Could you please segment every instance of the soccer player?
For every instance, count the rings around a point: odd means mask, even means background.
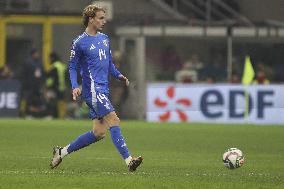
[[[94,4],[86,6],[83,12],[83,23],[86,28],[85,32],[73,40],[69,65],[69,70],[72,87],[73,100],[75,100],[82,94],[82,96],[89,108],[89,116],[93,121],[93,127],[92,131],[87,132],[81,135],[65,147],[54,147],[53,152],[53,157],[50,164],[52,169],[57,167],[65,156],[96,142],[104,138],[107,130],[109,130],[113,143],[121,155],[128,167],[129,171],[135,171],[142,162],[143,158],[140,156],[136,157],[132,157],[129,152],[128,148],[121,133],[120,126],[120,121],[109,99],[109,93],[108,80],[109,74],[122,81],[128,86],[130,81],[125,76],[120,73],[113,63],[110,48],[110,41],[107,35],[100,32],[106,23],[105,16],[105,10]],[[82,91],[79,87],[77,80],[77,70],[79,70],[82,77]]]

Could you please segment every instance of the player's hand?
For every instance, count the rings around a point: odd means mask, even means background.
[[[128,78],[123,75],[121,75],[119,76],[120,80],[125,81],[126,86],[129,86],[130,82],[129,82]]]
[[[74,88],[72,92],[73,98],[74,102],[77,98],[77,97],[81,95],[81,89],[79,88],[75,88],[75,90]]]
[[[129,82],[128,78],[124,77],[125,78],[125,82],[126,86],[129,86],[130,82]]]

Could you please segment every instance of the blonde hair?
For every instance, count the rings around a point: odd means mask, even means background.
[[[105,9],[104,9],[98,5],[96,4],[91,4],[87,6],[84,9],[82,14],[83,18],[83,23],[86,28],[88,26],[89,18],[90,17],[95,17],[97,12],[100,11],[106,12],[105,11]]]

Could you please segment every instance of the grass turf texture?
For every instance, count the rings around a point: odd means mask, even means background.
[[[189,124],[183,123],[179,124],[167,123],[150,123],[131,121],[122,123],[122,131],[131,152],[136,155],[143,155],[145,160],[141,167],[134,173],[129,173],[124,163],[112,143],[109,135],[103,140],[65,158],[57,170],[50,170],[49,165],[53,146],[58,144],[65,145],[81,134],[91,129],[91,121],[71,121],[19,120],[0,119],[0,188],[82,188],[142,188],[179,188],[251,188],[284,188],[284,126],[223,125]],[[235,170],[229,170],[223,166],[221,158],[224,151],[230,147],[238,147],[243,151],[246,161],[243,167]]]

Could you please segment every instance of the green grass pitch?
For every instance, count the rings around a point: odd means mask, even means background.
[[[229,189],[234,188],[265,188],[269,189],[274,188],[284,189],[284,126],[276,126],[231,125],[174,123],[151,123],[132,121],[122,123],[122,131],[132,155],[141,155],[145,158],[142,166],[134,173],[129,173],[124,163],[112,143],[108,134],[104,140],[85,148],[66,157],[57,170],[50,170],[49,166],[53,145],[66,145],[79,135],[91,129],[91,120],[84,121],[68,120],[64,121],[54,120],[22,120],[0,119],[0,188],[23,188],[58,188],[101,188],[105,189],[128,188],[142,189],[159,188],[179,189],[186,188],[219,188]],[[246,160],[244,166],[235,170],[230,170],[224,167],[221,158],[224,151],[230,147],[238,147],[243,151]]]

